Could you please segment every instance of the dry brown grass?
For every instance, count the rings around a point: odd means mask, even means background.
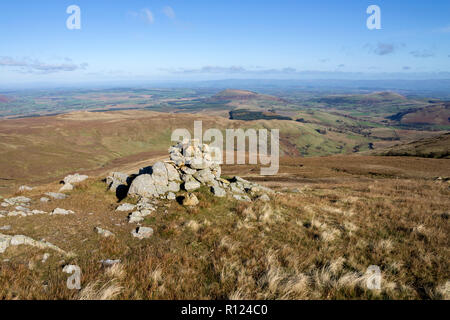
[[[298,159],[283,162],[279,178],[263,183],[290,187],[267,202],[239,203],[230,199],[214,198],[205,188],[196,193],[202,205],[192,209],[183,207],[175,202],[162,202],[157,211],[146,219],[144,224],[156,230],[151,239],[139,241],[132,238],[130,232],[136,226],[127,224],[126,213],[114,213],[117,202],[98,179],[92,178],[71,192],[69,198],[44,204],[35,201],[34,208],[51,211],[55,206],[75,211],[75,215],[60,217],[43,215],[23,218],[11,217],[0,219],[1,225],[12,225],[7,234],[23,234],[38,239],[44,238],[65,250],[75,252],[76,256],[69,258],[53,253],[45,263],[40,262],[44,251],[24,247],[10,248],[0,257],[10,262],[0,262],[0,298],[5,299],[449,299],[449,225],[450,197],[449,183],[432,180],[449,166],[448,162],[425,159],[411,159],[409,170],[403,158],[330,157],[312,160]],[[82,273],[82,291],[70,290],[65,286],[68,275],[62,272],[62,266],[69,263],[80,266]],[[382,272],[382,290],[369,290],[366,286],[366,271],[369,265],[378,265]],[[102,238],[93,231],[96,225],[115,233],[115,238]],[[120,259],[121,263],[109,268],[103,267],[99,260]],[[28,193],[37,200],[45,188]],[[284,184],[285,172],[291,172],[288,184]],[[301,192],[290,192],[295,186]],[[224,171],[231,172],[236,168],[230,167]],[[252,168],[242,168],[251,173]],[[57,185],[48,185],[47,190]]]

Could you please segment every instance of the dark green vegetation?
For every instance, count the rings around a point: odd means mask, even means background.
[[[259,120],[293,120],[289,117],[283,116],[281,116],[275,113],[269,112],[251,111],[243,109],[239,110],[230,111],[230,119],[233,120],[242,120],[246,121]]]

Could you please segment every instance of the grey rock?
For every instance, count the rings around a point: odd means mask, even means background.
[[[134,212],[133,212],[129,215],[128,220],[129,223],[139,223],[143,221],[144,219],[143,215],[142,215],[141,211],[136,211]]]
[[[180,168],[182,172],[188,175],[192,175],[196,173],[196,170],[188,167],[187,166],[183,166]]]
[[[24,185],[22,186],[20,186],[18,190],[20,191],[18,192],[21,192],[32,191],[33,189],[34,188]]]
[[[146,238],[150,238],[152,236],[154,232],[152,228],[148,227],[138,227],[137,229],[132,232],[132,236],[141,240]]]
[[[99,227],[95,227],[95,231],[100,235],[104,237],[111,237],[115,235],[110,231]]]
[[[211,188],[213,193],[216,197],[225,197],[226,195],[226,191],[222,188],[218,186],[214,186]]]
[[[192,178],[190,179],[184,183],[184,189],[187,191],[192,191],[197,189],[201,187],[201,184],[196,180]]]
[[[0,230],[5,231],[7,231],[11,229],[11,226],[10,225],[7,225],[0,227]]]
[[[232,193],[235,193],[240,194],[245,193],[243,186],[242,186],[239,184],[234,182],[230,184],[230,189]]]
[[[122,185],[127,186],[131,179],[130,179],[129,175],[126,174],[121,172],[112,172],[111,175],[106,178],[106,182],[110,191],[115,192],[116,192],[118,187]]]
[[[119,259],[111,260],[113,259],[108,259],[104,260],[101,260],[100,262],[103,266],[108,267],[113,266],[113,265],[121,263],[121,260]]]
[[[181,181],[181,178],[179,173],[177,169],[170,163],[166,163],[168,162],[164,163],[167,171],[168,180],[171,181]]]
[[[32,210],[31,213],[32,215],[45,214],[46,214],[46,212],[39,210]]]
[[[50,201],[50,199],[46,197],[41,197],[40,199],[40,203],[41,202],[45,203]]]
[[[59,208],[57,208],[53,210],[50,214],[51,215],[66,215],[73,214],[75,213],[71,210],[67,210]]]
[[[30,210],[29,208],[21,206],[17,206],[16,205],[15,210],[25,212],[29,212]]]
[[[175,200],[176,198],[176,197],[175,193],[171,192],[169,192],[167,196],[167,199],[170,200]]]
[[[144,175],[140,175],[134,179],[129,189],[128,194],[129,196],[133,197],[137,196],[146,197],[153,197],[158,196],[158,194],[152,176],[148,174],[142,174]]]
[[[77,173],[73,174],[75,175],[69,175],[65,177],[63,181],[65,185],[66,184],[74,184],[79,183],[89,178],[88,177],[87,175],[81,175]]]
[[[50,197],[54,199],[61,200],[66,199],[67,197],[67,195],[60,193],[49,192],[45,193],[45,195]]]
[[[41,263],[45,263],[48,259],[50,256],[50,254],[48,253],[44,253],[43,257],[41,261]]]
[[[200,182],[204,184],[206,184],[210,183],[215,180],[216,177],[214,176],[209,168],[205,169],[203,169],[196,172],[193,176]]]
[[[48,242],[44,241],[37,241],[33,239],[23,235],[19,235],[11,236],[0,234],[0,253],[3,253],[10,246],[28,245],[31,246],[36,247],[40,249],[51,249],[66,255],[67,253],[56,246]]]
[[[8,213],[8,216],[11,217],[19,216],[26,217],[27,215],[28,214],[22,211],[12,211]]]
[[[190,160],[185,161],[187,162],[186,163],[190,168],[198,170],[205,169],[211,167],[212,163],[212,161],[209,161],[203,158],[194,158]]]
[[[170,192],[175,193],[180,191],[180,183],[175,181],[170,181],[168,185],[167,190]]]
[[[64,184],[59,190],[59,192],[64,192],[71,191],[75,188],[74,187],[72,184],[68,183]]]
[[[116,211],[122,212],[126,212],[134,210],[136,207],[135,205],[127,203],[124,203],[120,205],[116,208]]]
[[[31,201],[32,200],[28,198],[23,196],[19,196],[12,198],[4,199],[4,203],[8,204],[9,205],[16,205],[30,203]],[[3,204],[2,205],[3,207]]]
[[[153,165],[152,169],[153,171],[152,176],[155,185],[162,185],[164,186],[168,184],[168,173],[165,164],[162,162],[158,162]]]
[[[266,194],[261,195],[258,199],[260,201],[266,202],[270,201],[270,197]]]

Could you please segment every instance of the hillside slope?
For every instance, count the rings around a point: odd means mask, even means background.
[[[389,156],[410,156],[414,157],[437,158],[450,158],[450,133],[447,133],[434,137],[423,139],[405,144],[398,144],[381,151],[376,152],[376,154]]]

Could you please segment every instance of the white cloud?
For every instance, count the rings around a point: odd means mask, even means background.
[[[143,14],[144,20],[150,24],[153,24],[154,22],[154,17],[152,11],[147,8],[145,8],[141,10]]]
[[[426,58],[433,57],[435,55],[432,51],[426,50],[415,50],[410,52],[411,55],[417,58]]]
[[[54,73],[64,71],[70,71],[83,70],[87,69],[88,65],[87,63],[82,63],[78,65],[73,63],[65,63],[61,64],[55,63],[46,63],[36,60],[25,58],[19,59],[3,56],[5,57],[0,57],[0,67],[14,68],[16,70],[23,73],[44,73],[42,74]],[[67,58],[66,61],[71,60]]]
[[[445,33],[450,33],[450,25],[442,28],[438,28],[440,29],[435,30],[436,32]]]
[[[171,19],[175,19],[176,17],[176,15],[172,7],[168,6],[165,6],[163,9],[163,13],[168,17]]]

